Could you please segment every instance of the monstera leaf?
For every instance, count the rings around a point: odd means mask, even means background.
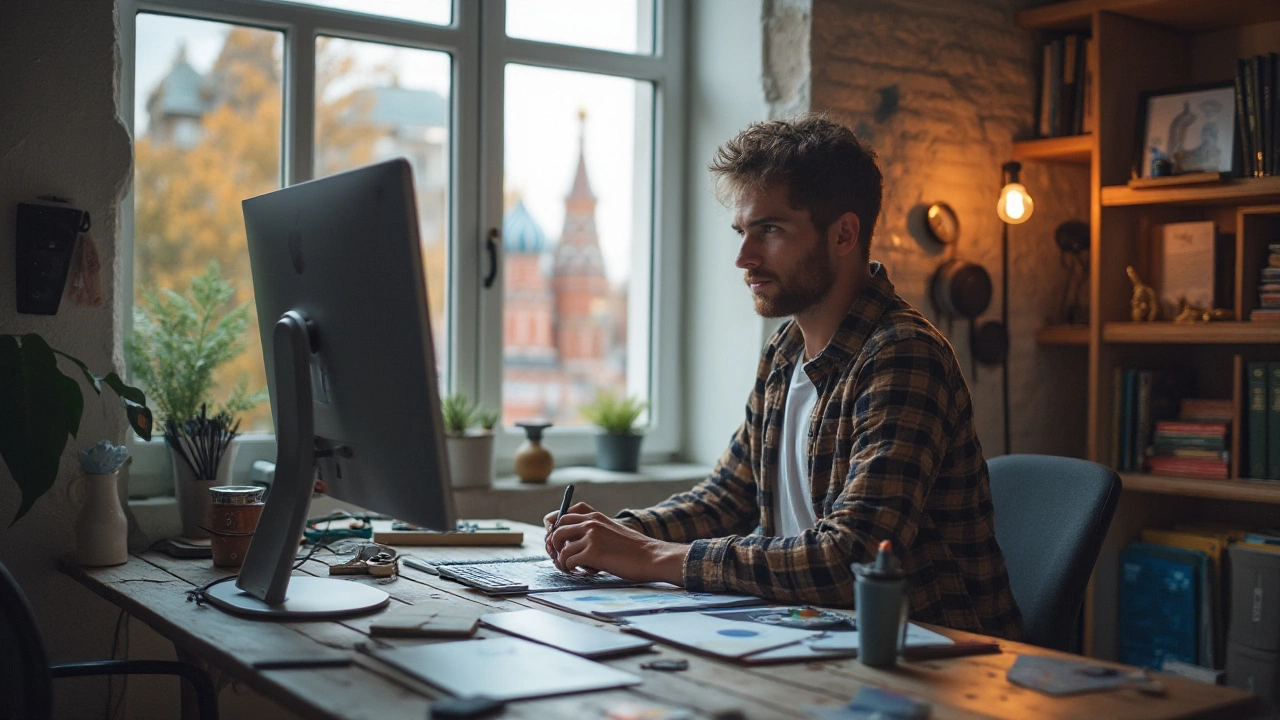
[[[37,499],[51,488],[57,476],[60,460],[68,438],[77,434],[84,407],[84,398],[78,383],[59,369],[56,357],[60,355],[78,366],[87,383],[99,395],[103,384],[113,389],[122,400],[130,423],[137,434],[147,440],[151,437],[152,419],[143,392],[126,384],[113,372],[103,376],[94,376],[85,364],[74,357],[52,349],[38,334],[0,335],[0,452],[23,496],[13,523],[25,515]]]

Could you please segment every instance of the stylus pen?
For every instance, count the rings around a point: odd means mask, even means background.
[[[553,531],[557,528],[565,513],[567,512],[571,502],[574,489],[574,484],[568,484],[565,489],[558,515],[551,529]]]

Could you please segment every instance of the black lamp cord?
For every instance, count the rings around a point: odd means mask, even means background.
[[[203,606],[206,600],[206,592],[214,585],[233,580],[238,577],[239,573],[218,578],[186,591],[187,602],[195,602],[197,606]],[[319,549],[328,547],[325,542],[330,528],[326,526],[322,532],[320,537],[312,546],[308,553],[293,566],[292,570],[297,570],[310,560]]]
[[[1001,219],[1002,224],[1001,271],[1001,320],[1009,346],[1005,350],[1002,360],[1002,407],[1004,454],[1008,455],[1011,451],[1010,396],[1009,389],[1009,358],[1012,348],[1012,333],[1009,323],[1008,310],[1009,264],[1008,259],[1009,251],[1008,246],[1009,224]],[[1014,163],[1008,163],[1002,169],[1002,178],[1001,189],[1009,182],[1016,182],[1016,171],[1009,168]]]

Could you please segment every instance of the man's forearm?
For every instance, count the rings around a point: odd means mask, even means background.
[[[659,580],[682,587],[685,585],[684,578],[684,569],[686,558],[690,548],[686,544],[657,541],[660,543],[654,552],[653,569]]]

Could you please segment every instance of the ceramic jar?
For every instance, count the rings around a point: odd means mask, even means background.
[[[493,476],[495,439],[494,433],[489,431],[469,431],[464,435],[447,435],[445,439],[450,472],[453,488],[463,488],[489,487]]]
[[[209,489],[215,486],[232,485],[232,470],[238,450],[238,442],[233,441],[227,448],[219,464],[216,477],[208,479],[199,479],[189,465],[176,453],[171,450],[170,454],[175,482],[175,495],[181,518],[182,536],[192,538],[209,538],[210,534],[205,528],[209,527],[212,501]]]
[[[526,431],[526,440],[518,447],[514,456],[514,471],[523,483],[545,483],[554,467],[554,461],[550,452],[541,445],[542,432],[552,424],[542,422],[519,422],[515,424]]]
[[[111,473],[101,474],[83,473],[80,480],[83,488],[83,497],[75,525],[76,540],[75,561],[79,564],[89,566],[107,566],[124,564],[128,559],[128,522],[117,493],[117,485],[120,473],[119,468]]]

